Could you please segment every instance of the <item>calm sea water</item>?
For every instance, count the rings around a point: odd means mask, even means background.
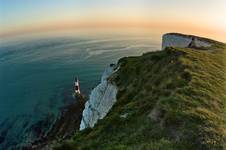
[[[112,33],[101,32],[101,34],[88,33],[84,34],[76,33],[64,33],[49,35],[40,35],[36,37],[28,38],[24,38],[13,40],[2,40],[0,44],[0,149],[9,148],[12,146],[30,142],[36,138],[38,138],[36,125],[49,117],[49,123],[53,122],[59,114],[60,108],[72,102],[66,98],[71,96],[73,85],[73,81],[75,76],[79,77],[81,84],[81,88],[82,92],[88,95],[92,88],[97,85],[104,69],[111,63],[116,63],[119,58],[126,56],[131,56],[140,55],[145,52],[156,50],[160,49],[160,40],[156,40],[151,34],[143,33],[118,32]]]

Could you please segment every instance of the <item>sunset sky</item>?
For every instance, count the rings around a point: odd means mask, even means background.
[[[226,42],[226,0],[0,0],[0,36],[11,36],[24,33],[35,32],[40,32],[52,30],[61,30],[87,28],[98,28],[109,27],[114,28],[121,27],[125,28],[132,27],[148,28],[157,32],[184,32],[194,34],[198,34],[204,36],[208,36]]]

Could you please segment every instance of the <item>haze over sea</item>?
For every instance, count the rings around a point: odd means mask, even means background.
[[[81,91],[88,96],[93,87],[97,85],[104,70],[110,63],[116,63],[119,58],[126,56],[136,56],[146,52],[160,49],[160,36],[154,34],[149,31],[134,30],[130,31],[124,31],[120,30],[111,32],[105,30],[93,32],[91,31],[81,32],[73,31],[51,33],[20,37],[13,39],[2,39],[0,45],[0,133],[0,149],[9,148],[14,145],[21,145],[29,143],[39,136],[40,126],[45,128],[41,130],[48,130],[57,117],[60,113],[60,108],[72,102],[73,82],[75,77],[79,76],[81,87]]]

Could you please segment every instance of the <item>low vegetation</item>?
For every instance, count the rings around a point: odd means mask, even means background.
[[[184,48],[167,48],[167,50],[148,53],[138,57],[130,57],[122,58],[119,62],[120,68],[117,73],[113,74],[109,80],[114,81],[119,88],[117,96],[117,101],[107,116],[103,119],[92,129],[87,129],[81,132],[76,133],[73,138],[57,146],[55,149],[67,149],[90,150],[94,149],[107,150],[193,150],[201,149],[210,150],[221,150],[226,149],[226,68],[226,52],[224,44],[215,42],[212,47],[207,50]]]

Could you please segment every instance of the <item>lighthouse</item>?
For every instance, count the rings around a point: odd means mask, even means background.
[[[74,86],[75,94],[80,94],[80,87],[78,77],[77,77],[75,81]]]

